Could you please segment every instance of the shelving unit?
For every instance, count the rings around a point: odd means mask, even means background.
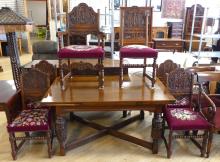
[[[198,61],[201,58],[211,58],[215,57],[220,58],[220,51],[202,51],[202,47],[204,39],[208,38],[215,39],[220,39],[220,34],[212,34],[214,33],[208,34],[204,34],[205,32],[204,33],[206,26],[208,11],[211,9],[207,8],[204,8],[203,16],[201,15],[197,15],[197,4],[194,5],[194,10],[192,22],[190,44],[190,48],[189,52],[191,53],[192,44],[193,40],[193,38],[195,38],[199,39],[199,47],[197,52],[192,52],[193,56],[197,57]],[[202,18],[202,26],[200,21],[200,23],[199,27],[196,27],[196,18]],[[211,26],[212,30],[213,33],[213,26]],[[211,24],[214,25],[214,23]],[[195,32],[194,30],[195,28]]]

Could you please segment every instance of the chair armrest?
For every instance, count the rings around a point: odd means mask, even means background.
[[[13,121],[17,115],[21,112],[22,108],[22,101],[21,92],[19,91],[17,92],[10,98],[6,104],[7,109],[6,114],[8,122],[9,123]]]
[[[201,95],[200,98],[200,104],[199,102],[200,111],[206,118],[209,122],[213,124],[214,123],[214,119],[216,111],[216,106],[212,99],[203,91],[199,94]]]

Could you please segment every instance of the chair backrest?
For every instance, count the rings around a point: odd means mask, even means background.
[[[160,67],[158,67],[156,72],[157,78],[159,78],[161,82],[165,85],[166,85],[167,73],[168,75],[171,71],[175,70],[175,69],[180,67],[181,66],[175,63],[171,60],[167,60],[165,61],[158,66]]]
[[[51,85],[57,76],[57,70],[56,65],[54,65],[45,60],[41,60],[39,63],[35,64],[35,65],[34,67],[39,70],[49,75],[50,79],[50,83]]]
[[[40,101],[45,94],[48,89],[50,85],[50,82],[48,74],[45,73],[38,70],[39,69],[32,68],[31,69],[26,71],[22,71],[21,80],[21,88],[22,102],[23,108],[26,108],[26,105],[31,102],[33,102]]]
[[[169,73],[167,77],[167,87],[168,89],[176,99],[178,103],[179,102],[189,105],[191,105],[192,101],[193,89],[193,76],[190,72],[186,71],[182,68],[177,68]]]
[[[99,29],[99,17],[100,13],[98,8],[97,13],[90,7],[85,3],[80,3],[80,4],[72,9],[72,11],[67,14],[67,22],[68,40],[68,44],[72,44],[71,43],[70,41],[72,36],[77,36],[81,37],[77,39],[82,39],[82,37],[86,38],[87,35],[90,34],[96,35],[98,38],[98,42],[99,44],[99,39],[102,39],[100,35],[101,33]]]
[[[148,46],[148,43],[151,42],[152,34],[152,7],[140,7],[135,6],[131,7],[121,7],[120,10],[120,44],[121,46],[133,44],[137,44],[146,45]]]

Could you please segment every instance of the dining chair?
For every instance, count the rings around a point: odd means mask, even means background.
[[[70,60],[77,59],[97,59],[98,63],[95,65],[91,64],[92,70],[94,69],[98,78],[98,86],[100,89],[104,88],[104,66],[103,62],[105,53],[104,50],[104,39],[105,35],[99,29],[99,17],[100,15],[99,10],[96,12],[90,7],[85,3],[80,3],[79,5],[74,7],[67,15],[66,21],[67,23],[66,32],[61,32],[63,31],[58,32],[59,46],[58,56],[59,60],[60,74],[62,81],[68,77],[73,77],[72,68],[75,63]],[[76,44],[74,44],[78,42],[70,41],[77,36],[86,38],[89,33],[97,37],[97,45]],[[68,60],[67,64],[69,69],[69,73],[65,76],[62,68],[63,60]],[[64,47],[62,45],[63,36],[67,36],[67,41]],[[90,66],[86,66],[87,64],[83,65],[83,70],[91,71]]]
[[[36,69],[32,68],[29,71],[22,72],[21,79],[21,90],[13,96],[7,104],[8,113],[10,113],[10,117],[8,120],[7,128],[9,135],[9,139],[11,146],[12,156],[15,161],[17,158],[17,154],[26,140],[46,140],[48,147],[48,155],[51,159],[52,154],[53,130],[53,122],[52,124],[53,118],[52,111],[50,111],[49,107],[40,105],[39,102],[49,88],[50,84],[49,76],[46,74]],[[40,134],[37,132],[43,132]]]
[[[166,105],[163,111],[164,115],[164,119],[167,123],[169,132],[168,141],[164,135],[165,127],[165,124],[163,124],[163,137],[167,151],[167,157],[170,158],[172,154],[172,146],[173,140],[178,138],[183,139],[187,138],[191,140],[193,144],[199,148],[202,157],[206,156],[207,143],[209,136],[211,125],[209,117],[205,116],[201,110],[201,104],[200,99],[202,98],[208,102],[210,106],[210,111],[215,112],[215,107],[213,103],[201,88],[199,89],[199,93],[193,94],[194,77],[192,73],[186,71],[182,68],[177,68],[168,74],[167,81],[167,87],[170,92],[176,99],[176,103]],[[202,139],[202,142],[201,142],[197,139]]]
[[[149,47],[150,46],[152,29],[152,7],[141,7],[133,6],[131,7],[121,7],[120,10],[120,45],[121,47],[119,53],[120,65],[119,87],[122,88],[123,80],[124,82],[123,75],[123,69],[126,68],[142,68],[143,70],[143,79],[148,78],[151,82],[151,87],[155,87],[154,86],[156,79],[156,62],[158,54],[156,50]],[[128,61],[124,61],[127,59],[138,59],[142,60],[142,63],[137,64],[136,62]],[[149,75],[146,70],[147,66],[152,68],[152,73],[151,70]],[[147,60],[149,60],[150,59],[154,60],[152,64],[147,64]]]

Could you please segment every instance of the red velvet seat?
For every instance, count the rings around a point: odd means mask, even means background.
[[[202,130],[209,129],[211,126],[209,122],[203,118],[201,114],[198,112],[196,112],[189,108],[182,108],[176,107],[178,108],[169,108],[165,109],[165,113],[166,119],[168,126],[171,130]]]
[[[120,50],[120,77],[119,86],[122,87],[123,79],[123,69],[124,67],[131,68],[143,68],[143,77],[146,77],[151,80],[152,84],[152,87],[154,87],[155,81],[156,62],[156,61],[158,54],[158,52],[154,49],[151,48],[144,45],[126,45],[128,46],[123,46]],[[131,63],[124,64],[123,61],[124,58],[130,58],[143,59],[144,63],[142,64],[129,64]],[[151,76],[146,73],[146,67],[148,66],[146,62],[147,57],[148,58],[153,58],[153,64],[150,66],[153,68]]]
[[[99,79],[98,78],[99,84],[99,88],[103,88],[104,86],[104,68],[103,64],[104,54],[104,50],[102,47],[98,46],[80,45],[71,45],[60,49],[58,53],[59,63],[59,67],[61,67],[61,74],[62,78],[64,76],[62,68],[62,60],[64,59],[68,59],[68,66],[71,70],[70,59],[79,58],[87,59],[90,58],[98,59],[98,66],[96,66],[98,71],[98,75]],[[70,73],[67,75],[72,75],[70,69]]]
[[[71,46],[67,46],[59,50],[58,55],[59,58],[104,58],[104,51],[102,47],[96,46],[80,45],[69,45]]]

